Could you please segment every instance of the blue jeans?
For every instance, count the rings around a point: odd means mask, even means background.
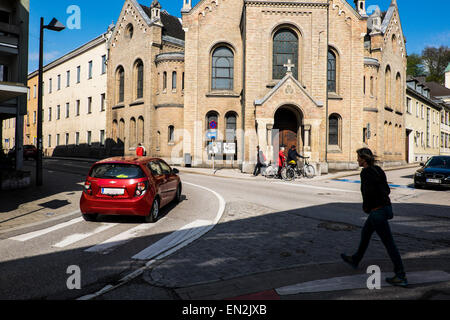
[[[377,233],[384,245],[394,265],[394,271],[397,276],[401,277],[405,276],[402,260],[393,238],[388,221],[389,218],[392,214],[392,206],[386,206],[386,207],[373,211],[369,215],[362,230],[360,244],[357,253],[352,256],[354,262],[359,263],[362,259],[368,247],[373,232]]]

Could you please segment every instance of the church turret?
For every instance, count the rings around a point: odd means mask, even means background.
[[[183,0],[183,5],[182,12],[189,12],[192,8],[192,0]]]
[[[151,5],[151,20],[159,20],[160,18],[161,5],[160,4],[158,0],[154,0]]]
[[[371,31],[370,35],[372,35],[377,34],[381,32],[381,27],[382,21],[381,16],[381,12],[379,8],[380,7],[377,7],[369,18],[368,21],[368,27]]]
[[[355,6],[356,6],[356,10],[362,17],[367,18],[368,16],[366,12],[365,4],[365,0],[354,0]]]

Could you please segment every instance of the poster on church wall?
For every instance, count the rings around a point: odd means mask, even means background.
[[[233,154],[233,156],[236,152],[236,143],[224,143],[223,148],[223,153],[226,154]]]

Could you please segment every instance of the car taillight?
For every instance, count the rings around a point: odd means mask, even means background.
[[[135,197],[139,197],[144,195],[146,193],[147,189],[147,182],[139,182],[137,185],[135,193]]]
[[[84,185],[84,191],[87,193],[85,194],[92,195],[91,183],[90,181],[86,181]]]

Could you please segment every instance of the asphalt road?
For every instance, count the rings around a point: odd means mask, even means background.
[[[32,234],[53,226],[46,224],[2,237],[0,241],[1,288],[0,299],[72,299],[96,292],[144,266],[146,261],[131,258],[136,254],[195,221],[214,221],[221,206],[217,194],[225,200],[226,206],[218,224],[202,237],[158,262],[133,281],[100,297],[106,299],[175,299],[179,297],[173,288],[188,287],[200,284],[299,266],[339,262],[339,253],[356,249],[361,229],[366,217],[361,208],[359,177],[345,177],[346,181],[315,180],[302,180],[291,183],[276,181],[235,179],[180,173],[184,186],[184,201],[163,211],[163,216],[155,225],[144,225],[138,218],[106,217],[95,223],[73,220],[80,217],[79,212],[54,223],[54,230],[29,239]],[[390,223],[397,243],[404,259],[450,258],[450,190],[418,190],[411,188],[414,169],[387,171],[388,181],[393,185],[391,197],[396,217]],[[75,175],[85,176],[91,164],[77,161],[46,160],[43,166],[49,170]],[[69,276],[66,271],[70,265],[80,266],[82,290],[68,290],[66,283]],[[385,249],[375,235],[366,260],[387,259]]]

